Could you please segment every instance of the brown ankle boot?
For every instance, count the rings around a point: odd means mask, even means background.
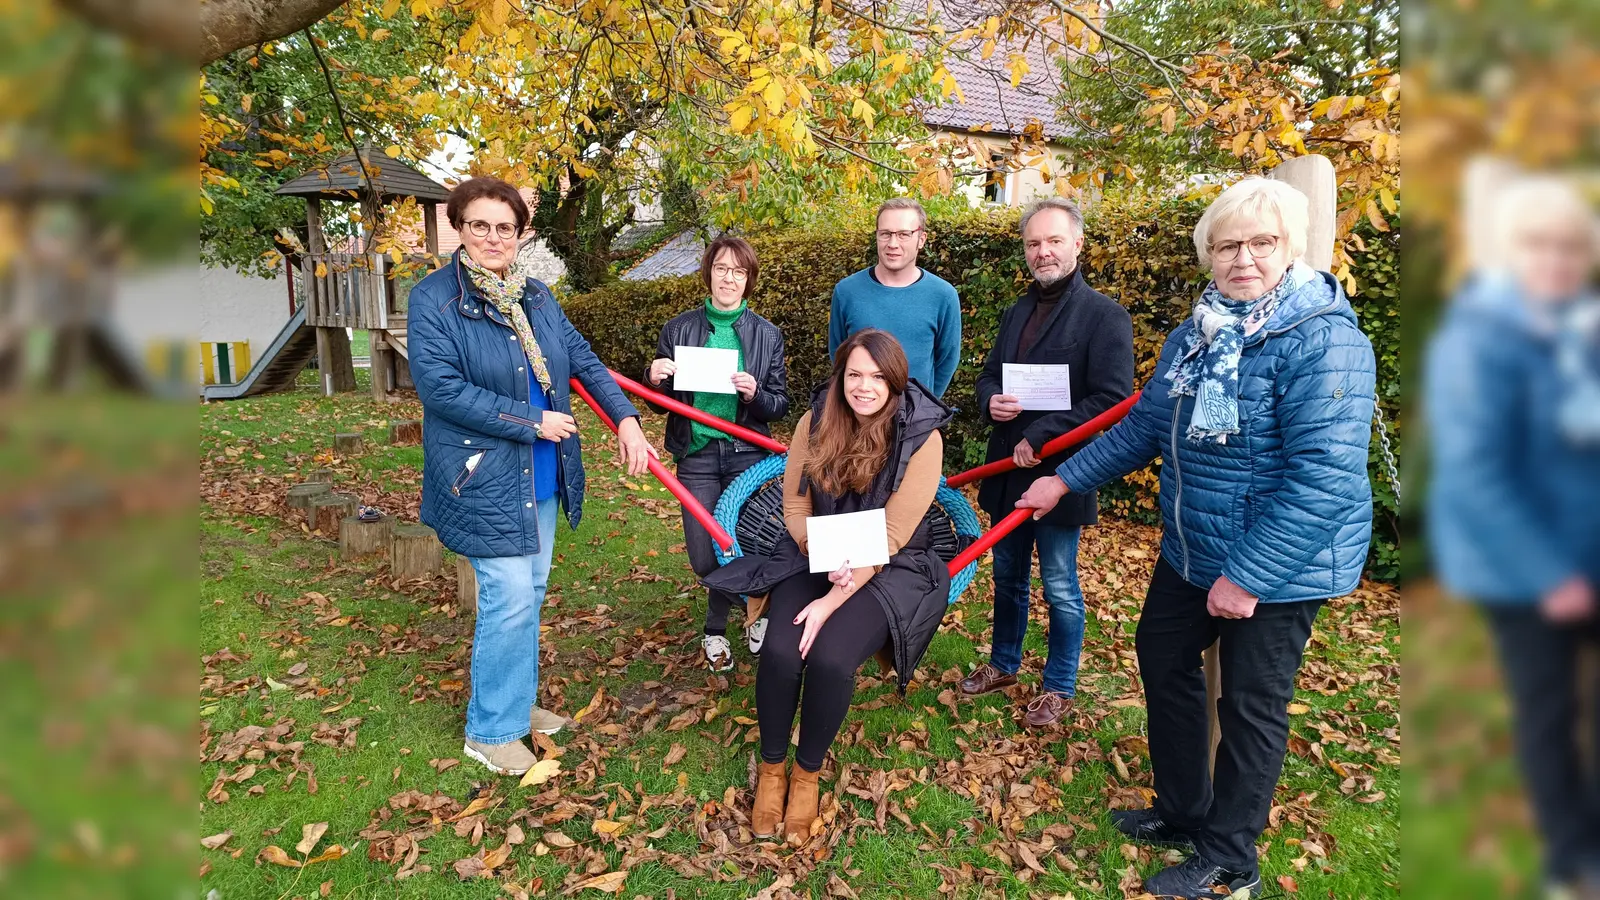
[[[788,784],[784,763],[771,764],[761,761],[758,765],[758,777],[751,817],[751,827],[755,836],[763,838],[775,836],[782,818],[786,799]]]
[[[784,817],[785,841],[803,843],[811,836],[811,827],[818,814],[819,804],[819,772],[808,772],[796,763],[791,776],[787,808]]]

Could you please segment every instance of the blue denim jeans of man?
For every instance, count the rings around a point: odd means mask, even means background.
[[[517,557],[469,558],[477,577],[478,598],[470,672],[472,690],[467,711],[466,738],[484,744],[500,744],[518,740],[530,733],[530,710],[537,699],[540,615],[549,579],[557,526],[558,498],[554,496],[538,502],[539,553]]]
[[[995,585],[994,626],[990,664],[999,671],[1013,675],[1020,669],[1024,637],[1027,629],[1033,555],[1037,546],[1044,596],[1049,608],[1048,654],[1042,680],[1042,689],[1074,697],[1085,626],[1085,609],[1076,562],[1081,528],[1044,525],[1029,520],[995,545],[993,563]]]

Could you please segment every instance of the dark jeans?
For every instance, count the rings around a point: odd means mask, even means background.
[[[800,657],[799,642],[804,629],[792,621],[807,604],[827,594],[831,586],[825,574],[799,573],[775,585],[770,595],[769,628],[757,671],[756,696],[762,758],[768,764],[785,761],[797,707],[801,718],[795,764],[808,771],[818,771],[848,712],[853,697],[856,670],[889,641],[888,620],[876,597],[860,591],[845,601],[822,626],[804,660]]]
[[[732,443],[726,440],[715,440],[699,450],[680,459],[677,464],[677,477],[685,486],[708,510],[713,512],[724,490],[746,470],[769,455],[761,450],[736,451]],[[682,515],[686,549],[693,570],[697,577],[704,577],[718,568],[714,543],[709,532],[685,511]],[[704,627],[706,633],[725,634],[730,606],[738,600],[736,596],[722,591],[710,590]]]
[[[1585,700],[1593,706],[1593,724],[1600,726],[1600,689],[1594,671],[1580,672],[1578,661],[1581,648],[1600,644],[1600,622],[1564,627],[1545,622],[1534,605],[1487,609],[1513,709],[1516,748],[1526,789],[1544,842],[1548,877],[1555,882],[1569,882],[1581,876],[1595,877],[1600,871],[1600,787],[1582,760],[1577,727],[1579,703]],[[1594,746],[1600,747],[1600,733],[1591,737]],[[1583,680],[1591,682],[1581,691]]]
[[[1206,610],[1209,587],[1192,586],[1163,558],[1158,561],[1137,628],[1136,648],[1147,705],[1149,741],[1157,810],[1166,822],[1193,835],[1197,850],[1212,861],[1234,870],[1254,871],[1257,861],[1255,842],[1265,827],[1287,747],[1289,720],[1287,706],[1294,694],[1294,680],[1322,600],[1257,604],[1251,617],[1242,619],[1213,618]],[[1208,772],[1209,736],[1201,653],[1220,637],[1221,691],[1218,708],[1221,737],[1213,775]]]
[[[991,666],[1010,675],[1020,670],[1027,627],[1034,551],[1037,545],[1044,597],[1049,609],[1046,662],[1042,675],[1042,688],[1047,691],[1074,697],[1085,627],[1085,604],[1078,577],[1077,554],[1081,528],[1045,525],[1028,520],[994,546],[993,569],[995,586],[994,617]]]

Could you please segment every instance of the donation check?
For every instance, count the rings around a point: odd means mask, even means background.
[[[1024,410],[1031,411],[1071,410],[1071,395],[1068,365],[1040,365],[1003,363],[1003,393],[1016,397]]]

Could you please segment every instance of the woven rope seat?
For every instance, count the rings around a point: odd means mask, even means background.
[[[747,551],[760,555],[770,554],[786,529],[782,512],[782,477],[787,454],[770,456],[748,469],[724,491],[714,511],[715,519],[736,541],[727,553],[718,548],[719,563],[723,565]],[[945,485],[942,480],[927,517],[932,548],[947,564],[982,533],[978,519],[964,495]],[[952,577],[949,602],[954,604],[976,574],[977,565],[974,561]]]

